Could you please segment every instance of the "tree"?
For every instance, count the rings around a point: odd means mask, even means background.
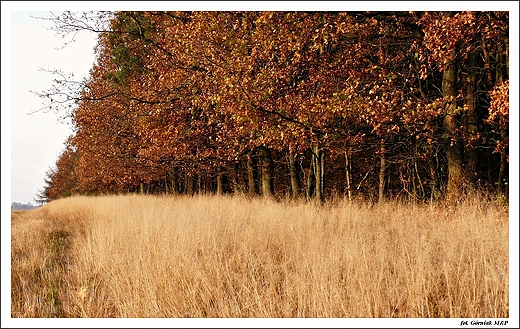
[[[445,102],[444,136],[446,141],[445,145],[448,161],[449,176],[448,181],[448,194],[456,197],[462,193],[468,182],[476,182],[477,155],[474,150],[477,146],[479,117],[477,110],[478,105],[486,100],[476,100],[476,54],[481,54],[483,58],[488,80],[483,87],[487,89],[494,84],[491,68],[490,50],[496,54],[496,60],[497,76],[502,76],[502,72],[508,64],[504,64],[504,60],[507,56],[506,46],[508,38],[508,12],[461,12],[457,13],[447,12],[425,13],[418,23],[424,27],[424,43],[429,52],[429,63],[437,63],[439,70],[443,72],[443,98]],[[499,39],[505,43],[499,42],[498,47],[493,45],[498,43],[490,41]],[[485,123],[484,115],[480,115],[480,122]],[[466,74],[466,78],[461,80],[461,73]],[[462,71],[465,66],[466,72]]]
[[[245,191],[270,197],[291,193],[296,198],[304,188],[308,199],[314,198],[321,204],[333,193],[358,194],[383,201],[387,198],[407,196],[416,200],[437,197],[444,189],[451,198],[461,196],[465,188],[497,180],[501,183],[507,175],[507,116],[503,107],[508,73],[508,13],[494,12],[431,13],[415,12],[116,12],[85,15],[66,14],[55,18],[57,30],[68,33],[84,29],[100,33],[96,62],[88,79],[77,84],[61,74],[53,87],[40,95],[57,107],[72,106],[70,112],[75,128],[71,141],[75,155],[74,173],[79,193],[133,192],[218,193]],[[491,144],[500,157],[486,149]],[[500,170],[490,169],[501,162]]]
[[[70,137],[65,144],[65,148],[59,156],[55,168],[50,168],[45,174],[44,180],[45,184],[43,190],[38,191],[35,201],[39,204],[43,204],[57,199],[71,196],[78,193],[80,189],[78,183],[76,172],[77,156],[76,150],[71,141]]]

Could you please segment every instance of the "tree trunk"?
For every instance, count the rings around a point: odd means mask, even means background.
[[[313,148],[314,166],[315,180],[316,184],[315,189],[315,195],[317,204],[322,204],[324,201],[324,189],[325,185],[324,176],[324,170],[325,154],[324,150],[320,150],[319,146],[315,145]]]
[[[380,142],[380,161],[379,182],[379,189],[378,202],[381,203],[383,202],[385,198],[384,191],[385,185],[386,163],[386,147],[384,138],[382,138]]]
[[[429,157],[430,171],[430,178],[431,200],[438,198],[440,195],[439,187],[440,187],[439,181],[439,177],[440,167],[438,155],[438,150],[434,149]]]
[[[490,60],[490,56],[488,51],[484,34],[482,34],[482,47],[484,63],[485,71],[487,75],[488,80],[490,84],[493,84],[493,78],[491,68]]]
[[[307,201],[310,201],[314,193],[315,173],[316,169],[315,171],[316,163],[315,158],[311,148],[311,154],[308,172],[307,173],[306,193],[306,197]]]
[[[508,59],[508,52],[509,48],[508,43],[508,39],[507,37],[503,40],[507,42],[505,45],[503,44],[500,45],[499,50],[496,56],[497,67],[496,70],[496,83],[499,84],[503,82],[502,65],[506,67],[508,75],[509,68]],[[500,152],[500,164],[497,187],[500,194],[505,193],[505,181],[507,165],[507,156],[506,149],[502,148]],[[507,139],[508,135],[507,131],[504,128],[500,128],[501,141],[505,141]],[[502,117],[502,115],[499,116]]]
[[[325,176],[325,170],[326,150],[322,149],[319,154],[320,168],[320,177],[321,175],[320,182],[320,191],[321,189],[320,196],[320,203],[323,203],[325,200],[325,189],[326,185]]]
[[[222,169],[223,168],[219,167],[217,169],[217,192],[216,190],[217,195],[222,195],[223,193],[223,174]]]
[[[503,43],[500,43],[495,58],[496,63],[495,76],[495,80],[497,85],[503,81],[503,66],[507,66],[506,65],[504,61],[504,53],[505,51]]]
[[[261,178],[262,186],[262,190],[263,196],[269,198],[274,195],[273,182],[273,163],[270,149],[266,147],[259,148],[261,156],[261,172],[262,180]]]
[[[295,156],[294,154],[291,150],[288,155],[289,159],[289,165],[291,181],[291,195],[293,199],[295,199],[299,198],[300,194],[300,189],[301,189],[298,171],[298,169],[295,162]]]
[[[185,190],[187,195],[191,195],[190,196],[194,194],[195,184],[195,178],[194,176],[190,174],[186,174],[186,186]]]
[[[196,183],[197,189],[197,193],[201,194],[205,194],[206,192],[206,185],[207,187],[206,180],[208,179],[208,175],[206,170],[204,170],[202,174],[201,172],[197,177],[197,181]]]
[[[229,192],[236,194],[243,193],[243,187],[242,183],[240,163],[239,161],[235,161],[234,164],[234,173],[233,186],[229,188],[233,190]]]
[[[478,128],[477,126],[478,120],[475,97],[476,87],[476,82],[477,80],[475,68],[476,64],[476,53],[471,53],[468,58],[468,73],[465,77],[466,91],[466,125],[468,140],[465,152],[468,160],[467,161],[465,173],[466,173],[468,182],[474,187],[476,183],[478,175],[478,155],[476,148]]]
[[[176,167],[174,167],[171,173],[171,177],[170,181],[171,185],[171,192],[172,194],[176,194],[178,193],[178,189],[177,184],[178,184],[177,179],[177,171]]]
[[[254,162],[254,155],[252,150],[248,155],[247,164],[247,170],[248,188],[248,192],[249,196],[254,196],[256,193],[256,183],[255,185],[256,178],[256,174]]]
[[[351,193],[352,189],[351,187],[352,175],[352,171],[351,162],[348,150],[345,150],[345,171],[346,187],[347,195],[350,202],[352,197]]]
[[[504,147],[500,152],[500,166],[499,171],[497,188],[501,194],[507,192],[506,189],[505,181],[507,166],[507,155],[506,150]],[[501,137],[504,141],[507,137],[507,132],[503,129],[501,129]]]
[[[412,195],[415,201],[418,199],[417,190],[416,178],[415,173],[414,167],[411,168],[411,174],[410,172],[411,177],[412,189]]]
[[[505,49],[504,54],[504,58],[506,70],[506,79],[509,79],[509,37],[506,35],[503,40],[504,41]]]
[[[423,199],[426,197],[426,193],[422,181],[418,167],[418,164],[416,160],[414,160],[414,165],[415,173],[417,177],[418,182],[420,191],[421,192],[420,196],[422,200]]]
[[[456,100],[457,92],[456,88],[457,72],[455,58],[456,52],[454,49],[451,54],[452,58],[445,64],[443,72],[442,88],[445,105],[445,115],[443,124],[448,171],[447,196],[449,199],[454,198],[458,198],[462,193],[464,185],[464,179],[462,163],[463,163],[463,156],[462,145],[459,136],[460,126],[457,111],[457,105]]]

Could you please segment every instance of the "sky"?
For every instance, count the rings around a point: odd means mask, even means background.
[[[73,74],[79,79],[87,74],[94,62],[94,47],[97,41],[97,35],[86,32],[79,33],[75,38],[76,42],[58,51],[70,38],[62,38],[49,29],[52,23],[30,17],[47,15],[49,11],[75,10],[142,10],[159,9],[182,10],[358,10],[361,2],[338,1],[280,2],[214,2],[210,1],[190,2],[163,2],[149,1],[145,2],[91,1],[62,2],[47,1],[1,1],[2,80],[1,116],[2,219],[9,218],[8,210],[12,202],[31,203],[35,205],[36,193],[44,188],[44,179],[46,171],[53,168],[58,157],[63,150],[66,139],[72,132],[69,120],[60,120],[64,113],[59,113],[38,111],[43,105],[41,99],[29,90],[39,92],[51,87],[53,76],[45,72],[41,72],[39,68],[56,69]],[[510,37],[512,44],[510,55],[512,76],[511,90],[518,90],[518,2],[505,1],[443,2],[391,2],[377,2],[363,2],[363,9],[382,10],[513,10],[510,20],[517,34]],[[518,95],[512,95],[510,155],[512,197],[518,197]],[[512,202],[512,214],[518,214],[518,204]]]
[[[47,16],[48,12],[30,11],[15,11],[11,13],[12,22],[11,49],[11,147],[11,202],[31,203],[35,204],[34,199],[38,190],[43,189],[45,173],[49,168],[53,167],[58,157],[63,150],[65,140],[72,132],[69,119],[63,119],[64,113],[40,111],[43,106],[41,98],[29,90],[40,92],[52,86],[53,75],[47,72],[40,71],[40,68],[61,70],[65,72],[73,72],[77,78],[87,75],[94,62],[94,47],[97,41],[97,37],[94,33],[82,32],[75,36],[76,42],[58,51],[67,40],[56,36],[54,31],[48,29],[52,23],[35,17]]]

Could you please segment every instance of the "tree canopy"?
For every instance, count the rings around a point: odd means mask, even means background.
[[[483,189],[498,193],[507,193],[508,169],[509,73],[509,12],[344,12],[238,11],[188,12],[122,12],[64,13],[53,18],[56,31],[66,34],[86,30],[98,33],[97,58],[88,79],[78,84],[59,71],[55,86],[41,93],[49,107],[68,112],[75,128],[53,170],[47,173],[46,185],[40,195],[42,202],[73,194],[142,192],[159,193],[241,193],[314,198],[321,202],[335,195],[369,198],[411,198],[415,200],[460,196],[471,189]]]

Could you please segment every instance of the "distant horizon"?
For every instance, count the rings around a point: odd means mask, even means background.
[[[38,204],[34,205],[30,202],[26,203],[12,202],[11,205],[11,210],[29,210],[37,208],[39,208],[41,205]]]
[[[34,203],[38,204],[36,203],[39,203],[35,201],[35,202],[30,202],[32,201],[27,202],[23,203],[25,202],[16,201],[12,201],[11,204],[15,203],[29,205],[27,204],[34,205]]]

